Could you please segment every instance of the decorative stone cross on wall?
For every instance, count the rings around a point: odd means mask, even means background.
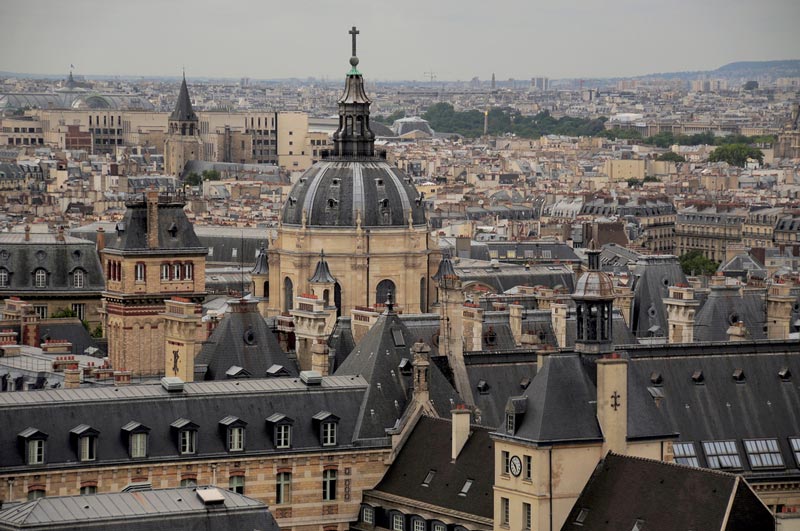
[[[612,402],[611,406],[616,412],[621,405],[619,401],[620,396],[617,391],[613,391],[615,392],[611,395]]]

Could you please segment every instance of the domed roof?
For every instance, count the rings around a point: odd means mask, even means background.
[[[358,161],[346,160],[327,160],[317,163],[304,174],[293,187],[283,208],[282,218],[283,224],[302,225],[304,211],[307,226],[356,226],[360,215],[360,225],[364,227],[405,226],[409,225],[409,210],[415,225],[425,224],[424,207],[412,179],[396,167],[377,158],[373,160]]]
[[[587,252],[589,263],[589,270],[580,277],[577,282],[575,291],[571,297],[575,300],[605,300],[614,299],[614,286],[610,275],[600,269],[599,258],[601,251],[593,248]]]

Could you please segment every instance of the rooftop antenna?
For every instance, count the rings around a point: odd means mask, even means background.
[[[244,271],[243,267],[244,249],[244,245],[243,228],[240,232],[241,236],[241,241],[240,266],[241,290],[241,300],[244,300],[245,295],[244,290]]]

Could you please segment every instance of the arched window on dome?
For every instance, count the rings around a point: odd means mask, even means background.
[[[284,311],[290,311],[293,307],[293,283],[289,277],[285,277],[284,282]]]
[[[396,291],[394,282],[388,279],[384,279],[379,282],[376,288],[376,298],[375,300],[376,304],[385,304],[389,297],[390,292],[396,303],[396,299],[397,301]]]

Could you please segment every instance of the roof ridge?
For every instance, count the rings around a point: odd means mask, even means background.
[[[658,464],[680,468],[701,473],[708,473],[720,475],[732,479],[742,476],[741,475],[710,468],[696,467],[682,464],[672,461],[666,461],[653,459],[640,456],[621,454],[610,451],[606,455],[606,457],[611,456],[641,461],[654,464]]]

